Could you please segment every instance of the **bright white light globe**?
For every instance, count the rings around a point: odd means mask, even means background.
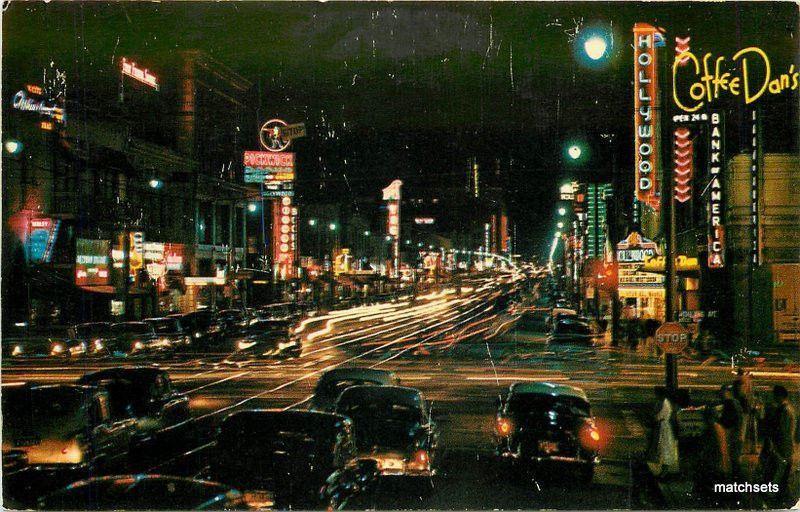
[[[572,145],[568,150],[568,155],[573,159],[578,159],[581,155],[582,151],[580,147],[576,145]]]
[[[584,50],[591,60],[599,60],[605,55],[607,48],[607,44],[604,38],[597,36],[593,36],[584,41]]]

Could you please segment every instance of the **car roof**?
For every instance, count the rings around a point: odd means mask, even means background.
[[[157,321],[174,320],[178,320],[178,318],[176,317],[154,317],[152,318],[148,318],[143,320],[143,322]]]
[[[343,391],[339,398],[339,401],[357,396],[367,401],[386,400],[412,407],[422,407],[422,399],[421,392],[414,388],[399,386],[384,386],[362,385],[357,385],[350,387]]]
[[[547,395],[555,397],[560,397],[565,396],[577,398],[583,401],[588,402],[587,394],[580,388],[568,385],[555,383],[543,382],[518,382],[510,385],[509,392],[516,395],[521,394],[530,394]]]
[[[369,380],[378,382],[393,383],[398,380],[394,372],[388,370],[368,368],[349,367],[347,368],[338,368],[332,369],[324,373],[319,380],[343,380],[347,379],[362,380]]]

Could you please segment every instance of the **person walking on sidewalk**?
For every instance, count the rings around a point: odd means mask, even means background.
[[[720,495],[713,492],[714,484],[723,482],[730,469],[726,466],[728,459],[726,445],[726,437],[724,428],[719,424],[716,409],[711,406],[706,406],[703,410],[703,420],[704,428],[700,440],[697,466],[693,472],[694,480],[693,492],[705,507],[714,508],[720,508]]]
[[[775,385],[772,392],[773,404],[765,419],[764,443],[760,457],[765,481],[777,484],[779,488],[777,499],[779,506],[790,504],[791,494],[788,488],[789,480],[792,470],[796,421],[795,411],[789,403],[787,389],[781,385]]]
[[[756,453],[757,437],[758,426],[757,428],[756,405],[753,395],[752,380],[750,372],[746,371],[742,368],[737,368],[737,376],[733,384],[733,392],[734,396],[739,402],[742,408],[743,414],[742,443],[743,451],[747,451],[747,453]]]
[[[675,417],[673,405],[667,394],[666,389],[662,387],[655,387],[656,403],[653,418],[653,427],[651,431],[651,447],[648,465],[655,476],[665,476],[677,473],[679,468],[678,444],[674,429]]]
[[[719,424],[724,428],[725,434],[725,443],[727,447],[727,451],[726,455],[728,459],[725,465],[728,469],[727,476],[732,477],[733,481],[737,481],[740,475],[740,463],[742,452],[742,439],[743,413],[741,404],[734,398],[732,386],[723,386],[721,390],[722,408],[719,420]]]

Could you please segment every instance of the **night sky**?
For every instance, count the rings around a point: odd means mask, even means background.
[[[626,3],[182,3],[12,3],[3,16],[3,89],[17,74],[36,79],[50,62],[64,63],[68,80],[80,61],[80,74],[117,74],[120,55],[148,55],[152,69],[158,70],[158,55],[176,49],[201,48],[261,87],[260,115],[307,123],[310,136],[295,143],[299,164],[298,177],[309,201],[336,193],[344,200],[374,195],[396,176],[408,182],[407,195],[424,196],[427,185],[464,184],[467,157],[476,156],[487,167],[498,157],[509,171],[508,203],[521,239],[520,250],[540,252],[552,224],[557,182],[582,172],[597,178],[611,175],[609,134],[615,134],[618,166],[632,176],[633,116],[632,25],[639,20],[666,28],[669,42],[675,34],[692,36],[692,50],[730,56],[742,47],[759,46],[769,54],[774,67],[785,70],[798,61],[798,7],[792,3],[715,4]],[[797,151],[797,91],[764,101],[766,151]],[[573,56],[574,33],[600,25],[611,26],[614,40],[611,58],[600,70],[585,67]],[[581,169],[566,168],[562,158],[563,143],[582,139],[592,152]],[[736,139],[736,123],[729,123],[729,137]],[[738,99],[726,103],[735,112]]]

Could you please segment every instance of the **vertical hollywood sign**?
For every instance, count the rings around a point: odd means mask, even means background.
[[[751,113],[751,153],[750,172],[751,206],[750,210],[751,220],[751,263],[754,265],[760,265],[759,215],[758,209],[759,203],[759,191],[758,187],[759,175],[759,159],[760,155],[759,140],[759,122],[757,110],[755,108]]]
[[[658,150],[658,143],[656,134],[658,101],[656,88],[657,76],[655,41],[657,30],[653,26],[643,23],[636,23],[633,30],[635,43],[634,64],[635,149],[636,177],[635,187],[637,200],[650,206],[655,209],[659,209],[658,179],[656,166]]]
[[[710,116],[709,151],[709,173],[711,180],[708,187],[709,192],[708,207],[708,268],[713,269],[723,268],[725,264],[725,238],[724,213],[724,185],[723,181],[724,163],[724,127],[721,112],[713,112]]]
[[[674,162],[674,199],[680,203],[684,203],[690,200],[692,196],[692,185],[691,185],[693,169],[693,144],[690,130],[686,127],[679,127],[674,132],[674,146],[673,150]]]

